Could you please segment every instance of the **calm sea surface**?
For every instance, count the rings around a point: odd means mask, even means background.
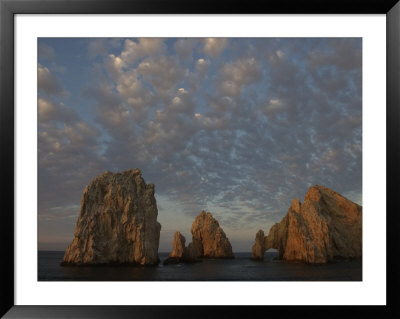
[[[250,260],[251,253],[235,253],[235,259],[208,259],[199,263],[170,265],[165,266],[161,263],[168,257],[168,253],[158,253],[161,260],[160,265],[153,267],[130,266],[110,267],[106,266],[96,267],[64,267],[60,266],[64,253],[59,251],[38,251],[38,281],[45,281],[362,281],[362,260],[343,261],[321,265],[312,265],[297,263],[287,263],[273,260],[277,252],[266,252],[264,262]]]

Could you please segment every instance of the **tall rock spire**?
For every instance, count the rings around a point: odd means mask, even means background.
[[[66,251],[61,265],[115,264],[132,264],[151,265],[159,263],[158,251],[161,225],[157,221],[158,213],[153,184],[146,184],[138,169],[116,173],[106,172],[94,178],[84,190],[81,201],[80,213],[77,221],[73,240]]]

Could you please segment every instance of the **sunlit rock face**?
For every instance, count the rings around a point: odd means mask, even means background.
[[[256,260],[263,260],[264,258],[265,248],[264,241],[265,243],[264,236],[265,238],[264,233],[262,230],[259,230],[256,235],[255,242],[255,243],[252,248],[252,258]]]
[[[129,264],[152,265],[159,263],[158,251],[161,225],[157,221],[158,213],[153,184],[146,184],[138,168],[118,173],[106,172],[94,178],[84,190],[81,201],[80,213],[78,218],[72,243],[68,246],[63,259],[62,265],[118,264]]]
[[[192,241],[188,248],[193,249],[195,255],[199,258],[234,258],[231,245],[223,230],[219,225],[218,221],[208,212],[202,211],[195,219],[191,227]]]
[[[185,245],[186,240],[184,236],[179,232],[178,231],[174,233],[173,247],[172,251],[169,256],[169,257],[174,258],[180,258],[184,256],[185,248],[186,248]]]
[[[264,251],[273,248],[278,249],[278,258],[290,262],[323,263],[343,258],[360,258],[362,254],[362,207],[328,188],[317,185],[309,188],[302,205],[298,199],[293,200],[287,214],[280,223],[275,224],[270,230],[268,236],[264,236]],[[253,247],[253,258],[262,259],[260,252],[261,247],[260,238],[256,237],[256,243]]]

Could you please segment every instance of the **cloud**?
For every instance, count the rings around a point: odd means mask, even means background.
[[[38,89],[41,90],[49,95],[64,96],[68,95],[68,92],[63,89],[61,84],[58,78],[52,74],[48,68],[38,64]]]
[[[184,78],[187,72],[184,68],[182,68],[177,58],[172,56],[163,56],[156,59],[151,58],[147,59],[140,63],[137,69],[138,71],[143,77],[146,82],[150,83],[157,92],[163,95],[167,94],[169,90],[174,89]]]
[[[63,209],[54,211],[54,207],[60,207],[79,204],[81,194],[84,186],[95,176],[101,171],[104,160],[101,155],[101,150],[98,141],[101,136],[100,131],[95,127],[83,119],[72,109],[63,105],[62,103],[57,103],[39,96],[38,105],[39,110],[38,125],[38,163],[39,185],[39,215],[44,214],[62,214]]]
[[[205,54],[215,58],[216,57],[224,50],[228,43],[228,40],[225,38],[207,38],[203,40],[204,44],[204,48],[203,49]]]
[[[264,111],[266,115],[270,115],[269,116],[285,112],[289,109],[287,104],[281,100],[277,99],[270,99],[265,107]]]
[[[39,98],[38,101],[38,115],[41,120],[44,121],[55,118],[55,108],[53,104],[49,101],[46,100],[42,98]]]
[[[210,64],[210,61],[206,60],[203,58],[199,58],[196,62],[196,70],[202,75],[206,74],[207,71]]]
[[[178,112],[182,114],[193,114],[194,108],[195,108],[195,104],[192,99],[190,93],[183,88],[179,88],[176,93],[168,107],[167,110],[170,111]]]
[[[141,58],[145,56],[151,56],[157,53],[162,50],[163,46],[163,39],[157,38],[139,38],[138,41],[127,39],[124,44],[124,49],[121,53],[120,57],[122,61],[128,65],[130,65],[136,62]]]
[[[225,64],[220,71],[220,91],[222,95],[229,96],[236,96],[240,94],[243,86],[252,84],[260,80],[261,76],[260,66],[258,62],[253,58],[248,58],[246,59],[242,59],[232,63]]]
[[[228,119],[226,118],[210,116],[202,115],[198,113],[195,113],[194,116],[195,121],[199,121],[197,122],[200,123],[200,127],[205,128],[210,130],[221,129],[225,127],[226,127]]]
[[[285,53],[281,50],[277,49],[279,50],[277,50],[271,54],[270,53],[269,60],[270,64],[273,65],[278,64],[284,61],[285,57]]]
[[[63,102],[55,102],[49,98],[45,98],[39,95],[38,102],[38,119],[40,124],[44,125],[48,123],[56,123],[60,122],[65,123],[71,123],[77,120],[78,116],[76,112],[72,108],[64,106]]]
[[[113,54],[109,54],[105,59],[104,66],[104,68],[108,75],[114,78],[115,79],[117,79],[122,72],[122,70],[125,65],[124,61],[118,56],[117,56]]]
[[[193,51],[198,42],[196,39],[179,39],[174,43],[173,47],[180,57],[180,58],[184,60],[192,57]]]
[[[67,103],[62,95],[48,94],[42,87],[38,101],[39,127],[39,172],[40,208],[48,217],[52,214],[70,215],[70,210],[50,210],[55,207],[66,207],[78,203],[84,186],[94,177],[105,170],[118,171],[136,167],[140,168],[146,181],[155,183],[157,199],[163,208],[160,217],[169,235],[175,230],[187,231],[194,217],[203,209],[211,211],[223,226],[229,237],[251,241],[259,227],[268,232],[268,227],[282,218],[295,197],[302,198],[310,185],[321,184],[360,200],[362,180],[362,107],[360,39],[173,39],[152,39],[122,39],[123,45],[101,55],[93,66],[97,75],[79,92],[68,86],[75,103]],[[46,77],[51,77],[51,71],[40,65]],[[350,60],[344,61],[340,54],[344,54]],[[76,69],[69,67],[68,76]]]
[[[317,68],[325,66],[334,66],[337,68],[342,69],[347,71],[361,68],[362,60],[361,58],[362,54],[360,42],[356,41],[351,41],[351,39],[338,38],[328,42],[328,46],[322,49],[318,49],[314,50],[309,53],[309,65],[313,68]]]

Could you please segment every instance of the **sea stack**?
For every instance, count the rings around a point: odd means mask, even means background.
[[[164,265],[180,263],[189,263],[201,261],[202,258],[207,258],[214,259],[223,258],[227,259],[234,258],[231,245],[223,230],[219,225],[218,221],[214,218],[210,212],[202,211],[195,219],[191,227],[192,241],[186,248],[185,243],[185,237],[179,232],[174,233],[173,248],[169,256],[164,262]]]
[[[290,262],[323,263],[345,258],[361,258],[362,254],[362,207],[330,189],[322,186],[317,185],[309,188],[302,205],[298,199],[293,200],[287,214],[280,223],[274,224],[262,243],[259,231],[256,236],[256,242],[253,248],[253,259],[263,259],[264,251],[273,248],[278,249],[278,259]]]
[[[189,249],[193,249],[194,253],[197,258],[234,258],[231,245],[223,230],[219,225],[218,221],[214,218],[210,212],[202,211],[195,219],[191,227],[192,239],[192,243],[189,245]]]
[[[185,246],[186,239],[185,238],[178,230],[174,235],[173,246],[172,252],[170,254],[168,258],[164,261],[164,265],[170,264],[185,263],[190,263],[194,262],[199,261],[196,257],[192,248],[191,249],[192,246],[189,248]]]
[[[82,196],[79,216],[75,228],[74,239],[67,249],[61,265],[80,265],[125,264],[154,265],[159,262],[158,250],[161,226],[157,221],[158,213],[153,184],[146,184],[138,168],[118,173],[105,172],[93,179],[85,189]]]
[[[256,235],[255,242],[255,243],[252,248],[252,259],[258,260],[262,260],[264,259],[265,247],[264,232],[261,230],[259,230]]]

